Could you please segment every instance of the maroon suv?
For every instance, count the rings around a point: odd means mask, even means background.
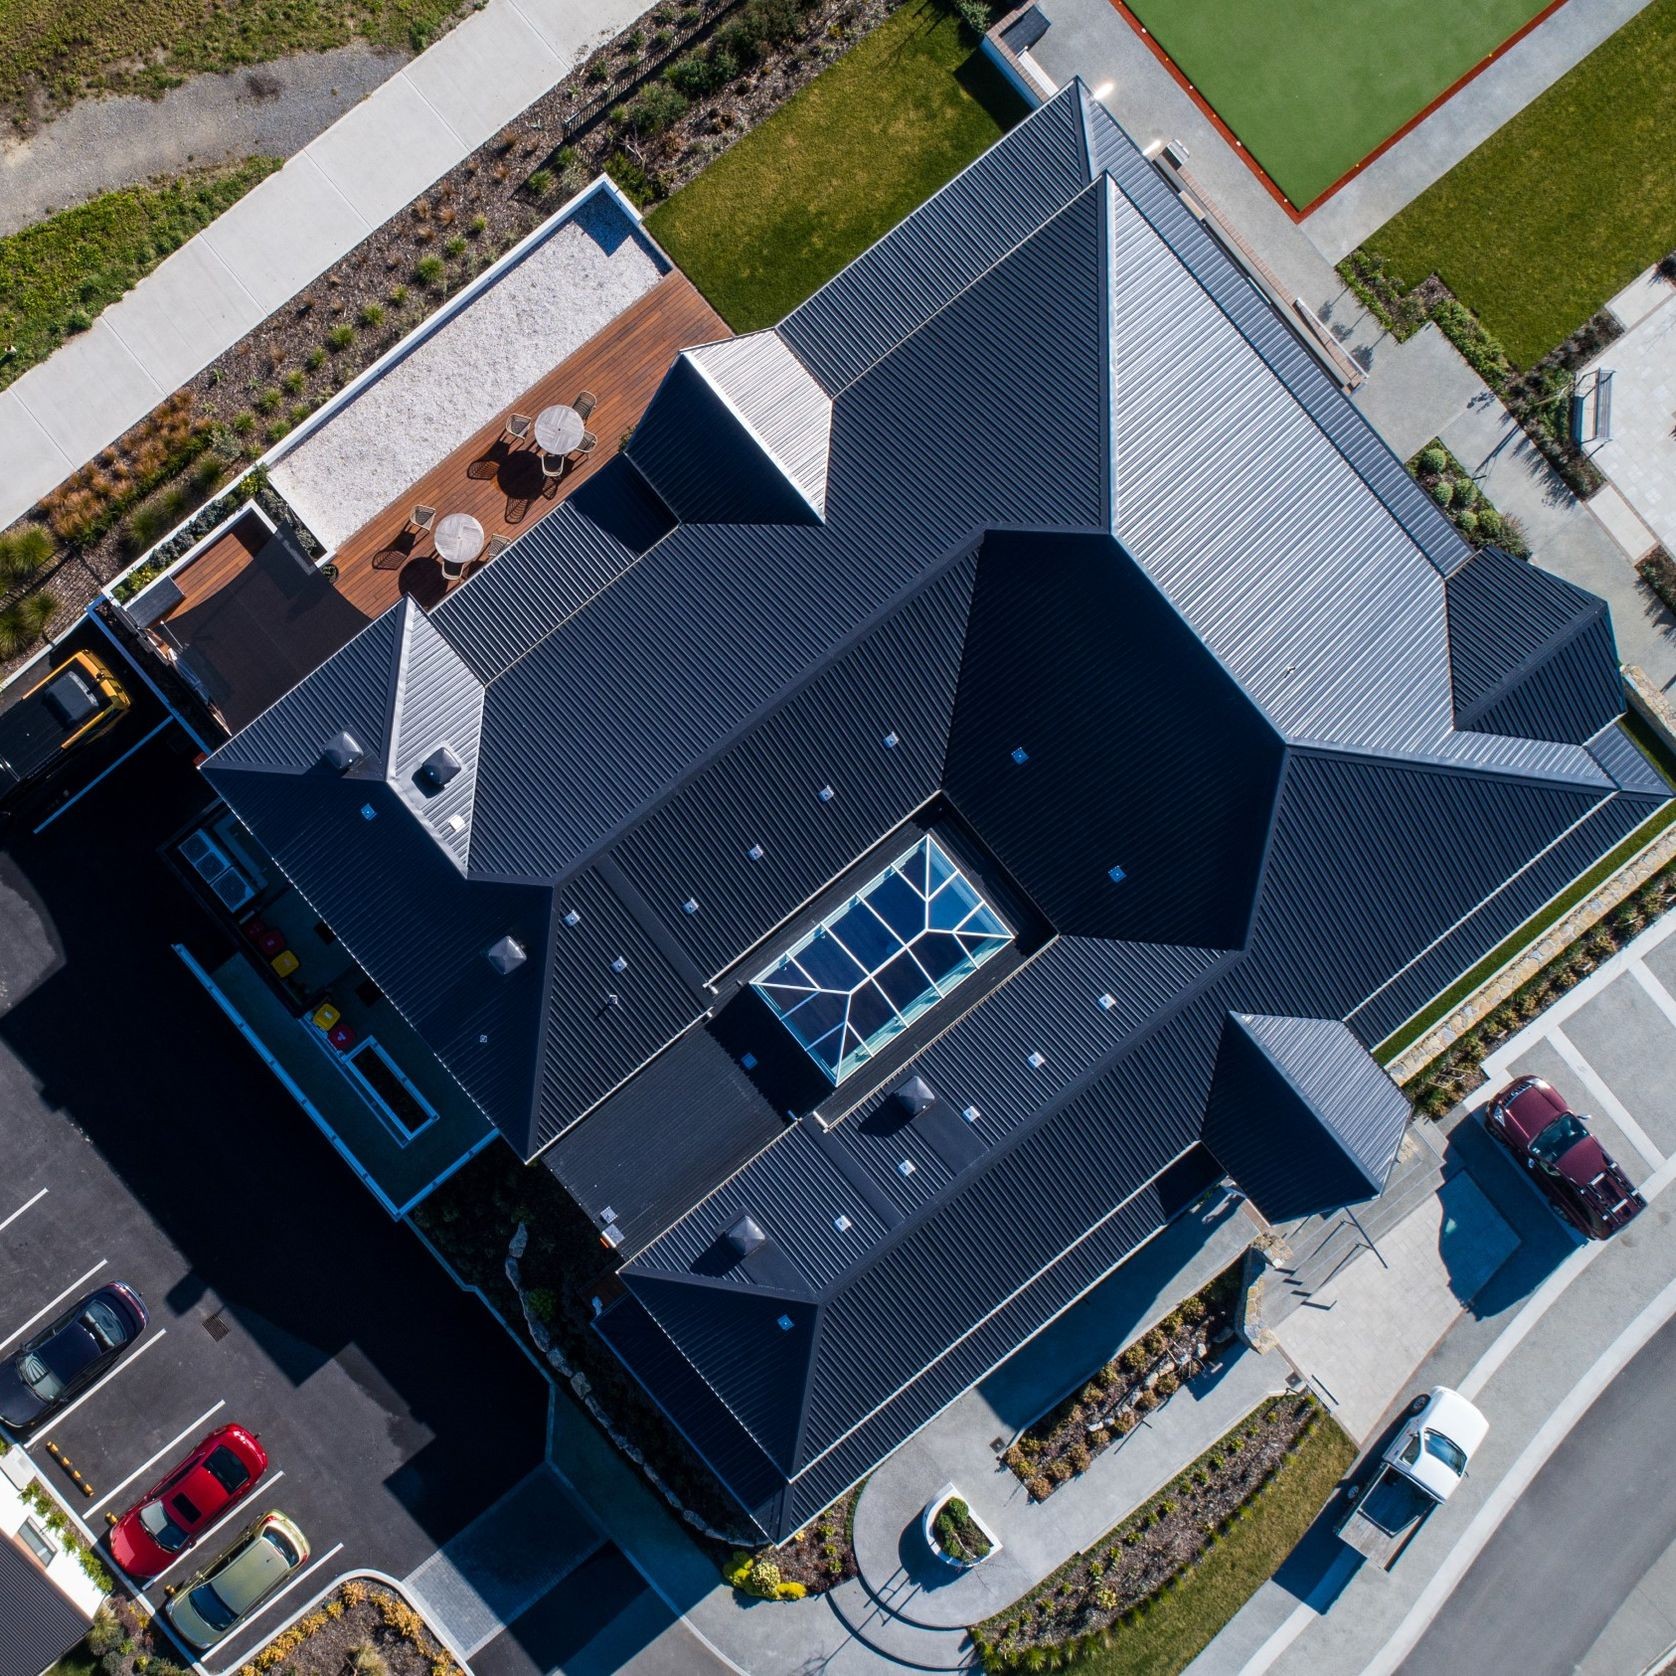
[[[1647,1203],[1620,1167],[1589,1132],[1584,1120],[1570,1110],[1548,1082],[1533,1076],[1513,1081],[1491,1104],[1485,1117],[1491,1133],[1504,1142],[1524,1163],[1561,1213],[1589,1238],[1605,1239],[1640,1213]]]

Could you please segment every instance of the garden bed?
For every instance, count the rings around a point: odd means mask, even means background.
[[[1661,544],[1637,562],[1636,568],[1638,576],[1644,585],[1649,588],[1672,613],[1676,613],[1676,561]]]
[[[493,1145],[444,1183],[415,1211],[413,1219],[464,1281],[481,1289],[515,1330],[524,1319],[524,1304],[505,1272],[510,1245],[521,1226],[529,1237],[517,1264],[529,1311],[552,1345],[583,1375],[587,1391],[625,1433],[664,1486],[704,1524],[724,1531],[743,1526],[744,1514],[591,1326],[594,1297],[615,1293],[617,1259],[602,1246],[597,1229],[546,1168],[521,1164],[508,1148]],[[710,1543],[719,1563],[731,1550],[731,1544]]]
[[[1089,1467],[1099,1454],[1133,1430],[1143,1417],[1201,1372],[1210,1347],[1232,1336],[1243,1256],[1097,1371],[1087,1383],[1029,1426],[1005,1452],[1004,1461],[1037,1501],[1045,1500],[1058,1487]]]
[[[773,1564],[780,1580],[799,1583],[805,1594],[821,1594],[859,1573],[853,1546],[853,1523],[855,1510],[865,1479],[784,1543],[757,1551],[753,1558],[765,1559]]]
[[[418,324],[603,168],[640,202],[652,202],[679,186],[887,17],[901,0],[666,0],[591,55],[554,87],[52,492],[11,528],[38,527],[50,533],[54,550],[34,563],[27,577],[0,577],[0,667],[22,660],[52,618],[80,611],[102,587]],[[15,644],[2,636],[10,621]]]
[[[941,1558],[960,1568],[976,1567],[996,1550],[996,1542],[973,1514],[967,1502],[958,1495],[950,1494],[936,1507],[928,1510],[927,1526],[930,1540]]]
[[[1260,1536],[1270,1574],[1306,1527],[1354,1456],[1354,1448],[1308,1392],[1277,1398],[1231,1430],[1160,1494],[1009,1607],[969,1632],[990,1675],[1080,1661],[1081,1656],[1119,1645],[1178,1592],[1198,1585],[1194,1574],[1221,1544],[1247,1543]],[[1295,1473],[1308,1481],[1303,1521],[1284,1520],[1284,1533],[1266,1523],[1267,1501]],[[1144,1667],[1162,1673],[1181,1665],[1160,1663]]]
[[[1463,466],[1439,440],[1435,438],[1408,463],[1408,470],[1441,508],[1457,530],[1475,549],[1491,544],[1516,557],[1529,558],[1530,548],[1519,519],[1499,513]]]

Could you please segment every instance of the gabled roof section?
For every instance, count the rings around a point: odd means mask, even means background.
[[[1446,589],[1455,722],[1457,728],[1582,744],[1620,715],[1624,703],[1607,603],[1538,566],[1488,546],[1448,577]]]
[[[465,872],[470,840],[470,817],[475,793],[484,689],[481,682],[423,611],[408,601],[403,609],[389,745],[388,780],[461,871]]]
[[[825,388],[836,395],[915,331],[1087,185],[1091,179],[1078,99],[1064,95],[1039,108],[789,315],[779,331]]]
[[[1411,1111],[1405,1098],[1344,1024],[1333,1021],[1243,1015],[1231,1015],[1224,1030],[1203,1128],[1203,1140],[1270,1221],[1282,1222],[1378,1196],[1390,1174]]]
[[[776,330],[765,330],[686,351],[685,357],[701,374],[764,451],[795,486],[817,517],[824,516],[832,401]],[[724,521],[737,521],[737,509]]]

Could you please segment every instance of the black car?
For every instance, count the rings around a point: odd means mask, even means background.
[[[0,1363],[0,1421],[16,1435],[27,1435],[96,1381],[124,1355],[144,1331],[149,1319],[142,1297],[132,1287],[112,1282],[88,1295]]]

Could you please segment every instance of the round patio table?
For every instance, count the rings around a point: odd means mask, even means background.
[[[446,569],[457,573],[480,553],[484,545],[485,535],[481,524],[474,516],[464,513],[453,513],[442,518],[436,526],[433,538],[436,550]]]
[[[585,426],[581,415],[571,406],[560,404],[542,409],[535,418],[534,431],[538,445],[548,454],[560,456],[567,455],[579,447],[583,439]]]

